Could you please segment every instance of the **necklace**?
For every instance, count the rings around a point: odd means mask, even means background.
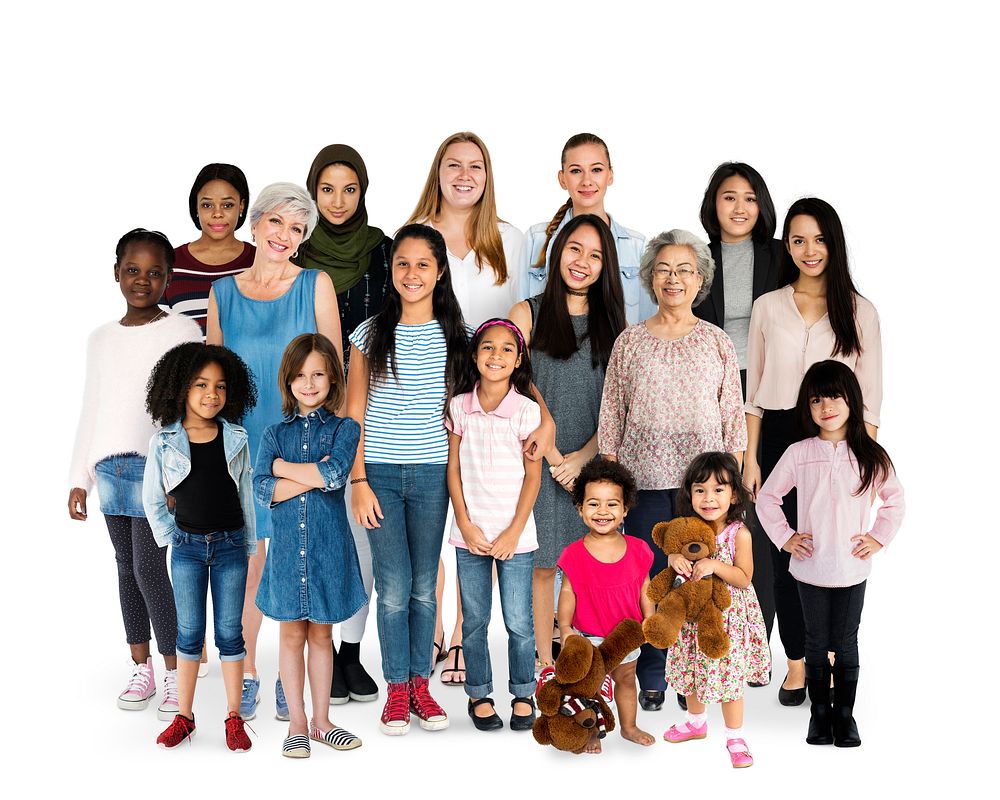
[[[580,297],[584,297],[588,296],[588,291],[584,290],[585,291],[574,290],[567,288],[566,290],[567,294],[574,296]]]
[[[158,320],[167,314],[167,311],[161,309],[157,315],[150,319],[144,322],[134,323],[125,322],[126,318],[124,316],[119,322],[119,324],[124,327],[138,327],[150,324]]]

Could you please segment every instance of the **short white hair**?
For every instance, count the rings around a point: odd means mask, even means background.
[[[271,183],[260,191],[249,212],[251,226],[255,225],[266,214],[278,211],[291,216],[303,218],[305,229],[303,241],[308,238],[317,222],[318,214],[316,205],[305,189],[293,183],[287,182]]]
[[[687,246],[694,252],[697,270],[703,279],[703,283],[691,306],[698,306],[709,294],[713,281],[715,266],[708,244],[690,232],[680,229],[674,229],[659,234],[649,240],[640,261],[640,281],[654,302],[658,302],[653,287],[653,268],[660,250],[664,247],[672,245]]]

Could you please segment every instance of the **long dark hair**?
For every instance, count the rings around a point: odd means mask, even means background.
[[[740,176],[748,182],[756,197],[758,209],[758,218],[752,230],[751,236],[754,241],[766,242],[774,237],[776,226],[776,212],[767,186],[762,176],[750,165],[740,162],[727,162],[718,166],[711,177],[703,198],[700,213],[700,222],[712,242],[721,241],[721,228],[716,208],[716,201],[719,190],[723,182],[732,176]]]
[[[430,226],[419,224],[408,224],[399,229],[395,235],[390,255],[390,269],[394,269],[392,261],[401,244],[408,239],[418,239],[428,244],[441,278],[436,281],[432,296],[434,317],[444,333],[447,349],[445,379],[448,397],[452,397],[469,368],[468,336],[461,308],[453,292],[445,242],[441,234]],[[367,333],[366,354],[369,367],[371,385],[385,378],[390,371],[398,384],[399,378],[395,354],[396,350],[395,333],[402,315],[402,301],[394,282],[389,280],[383,308],[373,319]]]
[[[580,349],[567,306],[567,294],[559,266],[563,251],[571,235],[581,226],[589,225],[597,231],[602,247],[602,267],[600,277],[588,287],[588,330],[584,338],[589,337],[593,368],[606,367],[615,341],[626,326],[623,294],[615,241],[608,225],[597,215],[583,214],[570,219],[556,237],[551,253],[548,278],[534,325],[531,347],[558,359],[567,359]]]
[[[525,397],[532,398],[531,388],[533,380],[529,354],[526,348],[522,334],[515,324],[508,319],[502,318],[491,318],[480,325],[471,339],[469,350],[469,368],[456,388],[455,394],[471,392],[481,377],[476,363],[476,353],[487,331],[494,327],[502,327],[510,331],[516,343],[517,349],[517,354],[521,359],[520,364],[514,368],[509,382],[517,392]]]
[[[691,499],[691,489],[694,483],[704,483],[712,476],[718,484],[728,485],[731,490],[731,503],[726,518],[727,524],[738,521],[744,522],[752,499],[741,478],[740,468],[734,456],[729,452],[710,451],[702,453],[694,458],[686,469],[681,486],[677,494],[677,507],[682,516],[696,516]]]
[[[843,226],[837,213],[829,203],[817,198],[803,198],[794,202],[787,212],[783,226],[782,237],[785,247],[782,263],[782,277],[779,284],[779,288],[790,284],[799,277],[799,271],[788,251],[788,240],[791,221],[797,216],[808,216],[814,218],[824,238],[827,251],[827,265],[824,274],[826,282],[827,308],[831,327],[835,337],[835,346],[831,355],[851,356],[862,351],[861,341],[856,318],[856,299],[859,294],[850,272]]]
[[[828,397],[841,397],[846,401],[849,411],[846,434],[846,441],[857,463],[860,476],[860,484],[854,495],[859,496],[867,492],[873,487],[885,481],[893,467],[892,462],[886,451],[869,435],[864,423],[863,413],[864,405],[860,385],[852,369],[840,361],[826,360],[812,365],[807,371],[801,383],[796,406],[796,413],[801,431],[808,437],[819,435],[819,428],[812,418],[809,405],[813,398]]]

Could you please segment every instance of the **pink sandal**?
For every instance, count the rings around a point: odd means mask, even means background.
[[[727,747],[733,768],[743,768],[752,766],[754,762],[745,742],[742,738],[727,739]]]
[[[668,742],[675,743],[698,739],[704,739],[707,735],[707,721],[699,726],[692,726],[689,722],[685,721],[681,726],[673,725],[663,734],[663,739]]]

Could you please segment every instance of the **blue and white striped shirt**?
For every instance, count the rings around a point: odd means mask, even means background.
[[[443,415],[446,392],[445,373],[447,357],[446,339],[438,321],[432,320],[418,325],[397,324],[395,338],[398,384],[389,366],[384,377],[370,387],[364,427],[364,458],[365,462],[400,464],[406,463],[445,464],[448,459],[448,437]],[[350,342],[366,355],[368,334],[373,318],[368,318],[349,335]]]

